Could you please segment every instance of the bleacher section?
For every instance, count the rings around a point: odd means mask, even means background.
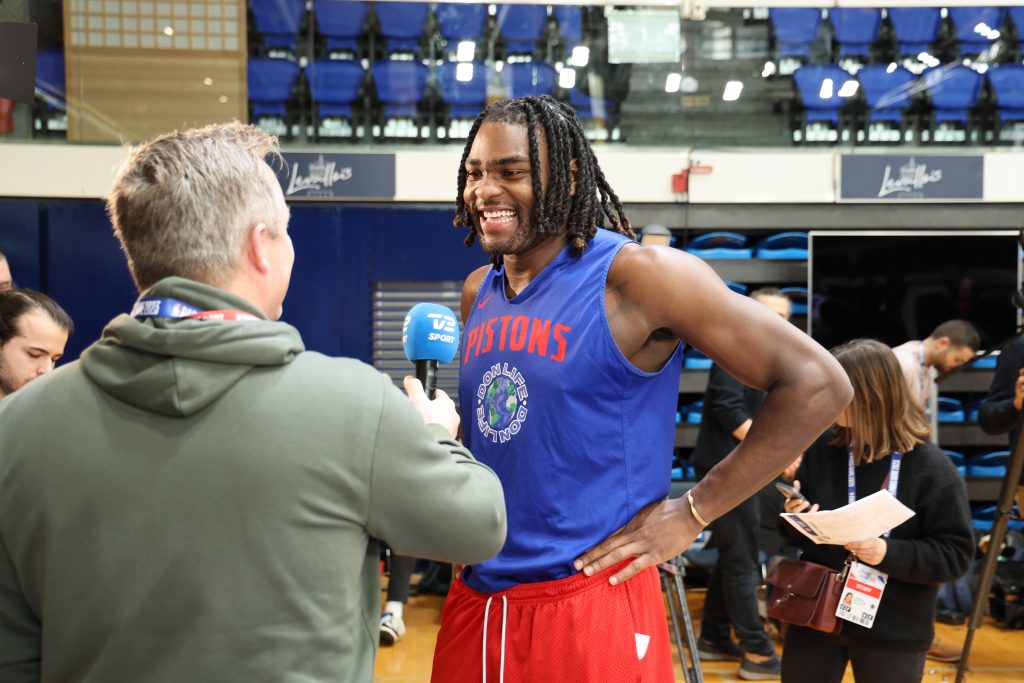
[[[622,62],[610,57],[609,7],[504,3],[385,2],[338,0],[250,0],[248,4],[249,113],[252,121],[290,140],[365,144],[390,141],[442,143],[464,139],[470,121],[489,102],[525,94],[549,93],[575,108],[592,140],[653,144],[866,145],[1024,145],[1024,7],[789,8],[709,11],[706,21],[683,20],[682,73],[676,73],[676,91],[661,85],[672,65]],[[39,52],[34,136],[64,136],[64,53],[59,48]],[[415,87],[398,100],[386,74],[406,69]],[[723,105],[720,87],[744,77],[742,101]],[[387,62],[405,62],[418,67],[384,67]],[[727,51],[712,57],[725,43]]]

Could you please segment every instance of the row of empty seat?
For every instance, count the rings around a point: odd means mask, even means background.
[[[464,41],[484,42],[488,40],[501,41],[503,55],[520,54],[545,56],[543,46],[551,39],[560,39],[571,49],[583,42],[583,13],[580,7],[568,5],[502,4],[491,6],[485,3],[371,2],[327,0],[313,0],[311,15],[307,17],[305,0],[250,0],[254,32],[266,52],[281,49],[294,52],[301,35],[307,25],[311,34],[321,37],[327,54],[378,57],[391,54],[411,54],[425,58],[422,48],[434,35],[450,47],[452,57],[457,45]]]
[[[915,57],[921,53],[933,53],[935,43],[940,39],[943,23],[943,10],[937,7],[881,8],[828,8],[827,19],[836,41],[838,57],[870,58],[873,46],[879,41],[883,22],[888,21],[895,43],[896,57],[908,56]],[[1006,28],[1015,27],[1018,42],[1024,43],[1024,7],[980,6],[949,7],[946,11],[950,24],[950,32],[960,55],[976,55],[987,49],[1004,35]],[[823,10],[815,8],[772,8],[769,13],[779,56],[810,59],[812,45],[818,40],[825,17]]]
[[[483,63],[446,62],[432,68],[418,61],[378,60],[365,69],[359,61],[323,59],[313,60],[303,69],[297,61],[267,57],[252,57],[248,65],[249,96],[253,120],[265,125],[268,118],[276,118],[286,122],[292,118],[295,103],[303,99],[298,92],[303,71],[317,122],[333,119],[346,119],[343,137],[358,136],[376,125],[378,138],[391,119],[414,120],[415,126],[403,125],[400,137],[429,138],[436,127],[441,138],[464,137],[468,123],[494,98],[556,93],[558,78],[554,67],[542,62],[505,63],[499,73]],[[571,87],[566,95],[586,123],[608,120],[615,110],[614,103],[604,100],[594,100]]]
[[[994,118],[988,126],[998,140],[1002,127],[1024,121],[1024,66],[1017,64],[997,64],[983,73],[960,64],[950,64],[929,69],[919,76],[898,65],[867,65],[852,74],[833,64],[800,66],[792,75],[803,109],[799,129],[815,123],[823,123],[833,128],[841,126],[841,113],[856,102],[863,103],[864,117],[857,127],[879,124],[903,131],[908,125],[908,111],[916,107],[925,117],[923,128],[933,131],[945,127],[958,128],[965,132],[977,127],[973,117],[988,83]],[[884,141],[903,141],[902,136]],[[922,141],[928,141],[928,136],[920,135]],[[959,140],[967,141],[969,136],[963,135]]]

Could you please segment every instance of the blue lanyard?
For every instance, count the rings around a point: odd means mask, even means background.
[[[200,313],[201,309],[197,308],[178,300],[169,298],[148,298],[137,301],[131,310],[131,316],[135,318],[169,318],[173,319],[184,318]]]
[[[139,319],[154,318],[185,319],[227,321],[259,321],[258,317],[250,313],[236,310],[219,310],[205,311],[178,300],[170,298],[148,298],[137,301],[131,312],[132,317]]]
[[[892,453],[887,488],[888,492],[894,497],[896,496],[900,474],[902,453],[896,451]],[[855,468],[852,442],[848,446],[848,503],[853,504],[856,500],[856,491]],[[882,537],[888,537],[890,532],[886,532]]]

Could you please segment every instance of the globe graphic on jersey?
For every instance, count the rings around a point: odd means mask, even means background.
[[[512,422],[517,412],[519,404],[514,383],[507,377],[501,376],[494,379],[489,385],[486,392],[486,402],[488,409],[488,423],[491,428],[497,430],[506,429]]]

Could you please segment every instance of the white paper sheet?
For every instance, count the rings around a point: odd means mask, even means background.
[[[834,510],[805,513],[781,513],[781,516],[800,532],[817,544],[830,544],[843,545],[847,543],[879,537],[916,514],[884,489],[853,503]]]

